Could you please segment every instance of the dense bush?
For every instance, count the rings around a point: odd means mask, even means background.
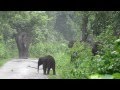
[[[0,43],[0,66],[1,66],[5,63],[11,59],[9,58],[14,58],[12,57],[16,58],[18,55],[18,53],[16,52],[18,52],[16,47],[17,46],[12,44],[13,41],[9,41],[11,42],[7,42],[6,45],[4,42]]]
[[[91,51],[91,47],[86,43],[84,43],[76,42],[73,47],[73,48],[70,49],[68,54],[66,54],[67,58],[69,56],[68,60],[69,59],[67,63],[61,68],[62,70],[62,75],[61,73],[62,77],[62,78],[67,79],[79,79],[86,78],[91,74],[91,70],[93,69],[90,68],[91,64],[92,55]],[[78,57],[74,60],[76,61],[70,62],[71,53],[72,54],[74,52],[77,52],[78,53]]]
[[[120,40],[113,37],[111,37],[111,39],[114,42],[109,41],[110,39],[105,41],[107,42],[105,44],[103,41],[102,45],[103,44],[101,52],[99,52],[99,55],[93,56],[92,57],[91,46],[89,44],[81,42],[76,42],[73,47],[74,48],[68,48],[66,43],[56,42],[51,42],[37,43],[33,45],[30,46],[30,53],[31,57],[40,58],[38,57],[43,56],[47,54],[53,55],[56,61],[56,65],[57,75],[59,75],[59,78],[68,79],[80,79],[89,78],[90,76],[95,74],[98,73],[102,75],[107,74],[111,74],[111,75],[115,73],[120,73],[119,67],[120,69],[120,63],[119,59],[120,55],[120,48],[119,43],[120,45]],[[72,53],[76,51],[78,54],[78,55],[76,59],[72,63],[70,62],[71,56]],[[104,78],[106,77],[108,78],[112,78],[108,76],[103,76],[100,78]]]
[[[8,51],[5,47],[4,44],[0,43],[0,58],[4,59],[8,57]]]
[[[30,56],[33,57],[40,58],[38,57],[43,56],[49,54],[53,55],[60,52],[65,53],[64,51],[65,51],[67,46],[66,45],[65,43],[59,42],[39,42],[41,43],[37,43],[33,45],[31,43],[30,50]]]
[[[95,60],[100,62],[97,62],[98,64],[97,68],[99,73],[106,74],[112,74],[118,72],[120,73],[120,69],[119,71],[120,65],[120,59],[119,61],[120,57],[120,47],[119,42],[120,44],[120,39],[116,39],[118,40],[114,41],[114,44],[110,46],[113,47],[108,49],[110,50],[106,50],[104,55],[99,58],[99,59],[100,60],[96,59]]]
[[[0,59],[4,59],[11,58],[17,56],[17,48],[16,48],[9,43],[8,44],[0,43]]]
[[[114,39],[112,43],[113,44],[109,44],[112,42],[108,40],[107,40],[106,45],[102,46],[102,51],[101,49],[100,55],[92,56],[91,49],[91,48],[88,44],[84,43],[77,42],[73,45],[75,46],[68,51],[70,52],[63,55],[65,56],[62,56],[59,58],[63,57],[63,60],[66,56],[67,58],[68,56],[66,64],[61,58],[61,62],[64,62],[64,64],[59,63],[59,65],[62,67],[58,67],[61,69],[61,77],[67,79],[65,78],[74,79],[72,78],[76,79],[87,78],[93,74],[93,75],[97,73],[101,74],[103,76],[100,78],[112,78],[112,76],[109,77],[110,74],[111,75],[115,73],[120,73],[120,69],[119,71],[120,65],[120,59],[119,61],[120,53],[120,39],[114,40],[117,38],[113,37],[114,38],[110,37],[113,39]],[[78,55],[78,57],[74,62],[70,63],[70,55],[75,51],[77,51]],[[108,75],[106,75],[107,73]]]

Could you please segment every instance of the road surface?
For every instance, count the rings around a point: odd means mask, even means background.
[[[14,59],[9,61],[1,67],[0,68],[0,79],[48,79],[47,75],[43,75],[42,64],[40,67],[39,74],[37,71],[37,61],[39,60],[35,59]]]

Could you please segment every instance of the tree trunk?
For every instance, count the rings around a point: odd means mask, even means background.
[[[29,46],[29,42],[28,38],[29,40],[27,33],[25,32],[20,32],[22,33],[18,33],[15,38],[16,40],[17,45],[19,53],[19,58],[26,59],[27,59],[29,55],[28,56],[29,51],[28,53]]]
[[[86,12],[83,16],[82,21],[82,41],[86,42],[88,34],[87,28],[88,20],[88,15],[86,15]]]

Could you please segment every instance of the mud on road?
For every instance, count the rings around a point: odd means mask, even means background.
[[[36,59],[14,59],[9,61],[1,67],[0,68],[0,79],[48,79],[47,75],[43,75],[42,64],[40,67],[39,74],[37,71],[37,64],[38,60]]]

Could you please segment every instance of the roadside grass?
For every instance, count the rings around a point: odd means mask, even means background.
[[[62,79],[59,73],[60,73],[57,69],[56,75],[53,75],[53,71],[51,70],[50,69],[50,74],[48,76],[49,79]]]
[[[10,57],[9,59],[1,59],[0,62],[0,67],[2,67],[6,62],[10,61]]]

